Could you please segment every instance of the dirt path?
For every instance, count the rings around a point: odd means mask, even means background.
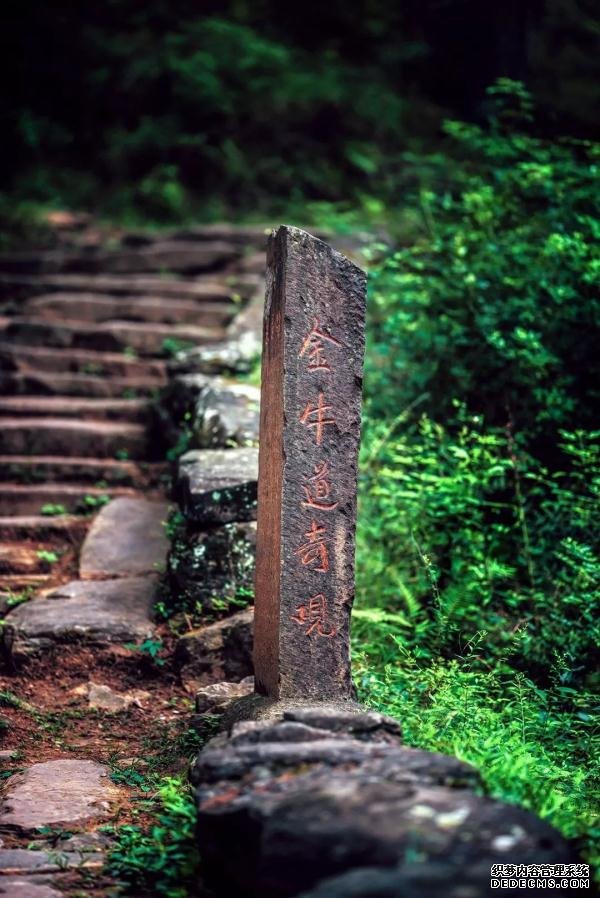
[[[3,674],[0,680],[0,763],[4,788],[0,811],[0,893],[15,898],[52,898],[62,894],[104,896],[115,894],[115,883],[102,869],[112,827],[152,822],[151,795],[157,776],[185,772],[195,741],[188,723],[192,702],[171,662],[174,639],[167,624],[156,623],[153,611],[167,555],[168,475],[151,401],[166,380],[166,357],[182,345],[208,345],[222,340],[237,311],[257,285],[259,233],[207,228],[153,240],[128,234],[108,251],[93,228],[57,233],[52,249],[0,256],[0,612],[3,618]]]

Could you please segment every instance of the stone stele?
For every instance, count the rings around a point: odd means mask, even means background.
[[[366,276],[363,271],[325,243],[296,228],[281,226],[271,237],[269,243],[263,346],[259,469],[254,662],[257,692],[275,699],[349,700],[353,695],[349,654],[349,623],[354,594],[354,566],[357,464],[359,445],[365,315]]]

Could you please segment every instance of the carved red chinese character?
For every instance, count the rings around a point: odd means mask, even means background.
[[[327,638],[331,638],[335,636],[337,631],[335,627],[329,627],[327,623],[327,616],[326,599],[324,594],[318,594],[310,597],[306,603],[298,606],[292,620],[299,625],[306,628],[305,633],[308,636],[315,632],[320,636]]]
[[[339,346],[341,345],[338,340],[324,333],[320,328],[319,320],[315,317],[313,326],[303,343],[299,354],[299,358],[308,355],[308,370],[311,371],[323,370],[330,371],[331,367],[324,355],[325,349],[324,342]]]
[[[334,418],[327,418],[325,413],[331,410],[332,406],[326,404],[324,394],[320,392],[316,406],[312,402],[308,402],[299,420],[304,425],[315,429],[316,439],[317,445],[321,445],[322,441],[324,427],[335,424]]]
[[[310,529],[305,532],[306,542],[295,551],[304,566],[310,566],[313,570],[326,573],[329,569],[329,563],[326,532],[326,528],[318,525],[313,519]]]
[[[306,499],[300,503],[302,507],[311,508],[329,512],[337,508],[338,502],[329,501],[331,490],[329,482],[329,465],[327,460],[316,465],[314,469],[314,475],[308,478],[303,487],[306,497]]]

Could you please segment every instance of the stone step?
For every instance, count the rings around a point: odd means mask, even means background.
[[[71,291],[121,295],[147,295],[156,296],[166,299],[193,299],[197,301],[226,301],[231,299],[232,291],[246,297],[256,285],[251,278],[230,278],[218,280],[203,278],[182,280],[155,275],[114,276],[109,274],[91,275],[72,274],[46,275],[16,274],[0,271],[0,295],[7,297],[17,297],[37,294],[49,291]]]
[[[147,420],[149,409],[149,401],[141,399],[93,399],[58,396],[14,396],[0,397],[0,414],[31,417],[36,416],[48,417],[53,416],[76,418],[80,420],[109,420],[139,422]]]
[[[65,319],[77,319],[81,321],[102,323],[117,319],[121,320],[171,324],[191,324],[203,327],[219,327],[227,325],[235,315],[236,307],[232,302],[204,302],[200,304],[193,299],[172,299],[168,301],[159,296],[134,296],[122,297],[88,293],[60,293],[56,292],[33,297],[21,305],[21,314],[30,314],[39,319],[59,322]]]
[[[1,635],[5,649],[18,659],[50,649],[62,643],[84,642],[103,645],[114,643],[142,642],[153,634],[152,615],[157,586],[155,576],[101,581],[73,581],[58,588],[44,598],[36,598],[18,606],[7,614]]]
[[[112,459],[90,458],[68,458],[49,456],[24,456],[0,456],[0,481],[15,481],[27,483],[46,482],[74,482],[96,484],[100,483],[115,486],[125,486],[141,488],[155,485],[168,468],[163,464],[137,463]]]
[[[0,516],[41,514],[44,509],[53,507],[60,513],[94,513],[108,500],[117,496],[137,496],[136,491],[128,487],[97,487],[84,484],[59,483],[26,484],[16,483],[0,483]]]
[[[0,593],[16,594],[25,590],[34,589],[39,589],[50,580],[51,576],[49,573],[24,574],[12,573],[10,574],[0,574]]]
[[[106,579],[115,577],[148,575],[157,572],[165,565],[169,544],[165,529],[169,508],[166,502],[152,502],[142,498],[128,498],[122,497],[108,503],[95,518],[82,545],[80,556],[80,579]]]
[[[148,355],[168,354],[168,343],[172,347],[212,343],[223,339],[225,332],[222,328],[207,328],[184,324],[176,325],[123,321],[119,320],[96,324],[77,320],[54,322],[34,318],[13,317],[3,331],[4,339],[31,345],[59,347],[111,352],[127,351]]]
[[[95,248],[71,249],[62,249],[0,253],[0,267],[4,272],[54,274],[71,272],[124,274],[168,271],[189,274],[222,268],[240,255],[240,250],[228,242],[222,241],[207,242],[158,240],[147,246],[110,251]]]
[[[164,380],[166,368],[163,361],[155,359],[139,359],[130,354],[103,352],[78,349],[63,349],[34,346],[16,345],[0,341],[0,369],[22,373],[45,371],[63,374],[74,373],[97,377],[115,376],[127,378],[150,378]]]
[[[9,395],[39,394],[48,395],[54,394],[101,398],[120,398],[126,396],[142,397],[151,395],[159,390],[165,383],[165,379],[161,377],[132,378],[122,377],[99,377],[87,374],[34,371],[24,373],[4,372],[0,370],[0,392]]]
[[[45,829],[50,830],[74,832],[84,830],[110,816],[112,805],[123,798],[122,790],[111,782],[108,769],[93,761],[69,758],[36,763],[8,779],[0,808],[0,827],[5,831],[36,835]],[[51,860],[60,867],[60,847]],[[67,870],[70,858],[67,851],[62,867]]]
[[[42,544],[32,541],[10,541],[8,542],[0,542],[0,575],[46,574],[50,572],[52,562],[50,559],[54,556],[58,561],[58,556],[54,551],[53,543]],[[46,552],[48,557],[43,557]]]
[[[15,541],[24,539],[62,541],[73,543],[79,542],[89,526],[89,519],[83,516],[67,515],[48,516],[44,515],[28,515],[24,516],[0,516],[0,539]]]
[[[267,225],[244,225],[240,226],[223,223],[216,223],[208,225],[192,225],[179,228],[170,235],[170,239],[186,241],[226,241],[242,247],[245,251],[250,248],[266,250],[268,236],[272,227]]]
[[[5,417],[0,428],[0,455],[60,455],[68,457],[117,457],[117,453],[126,453],[129,458],[137,459],[144,458],[147,446],[146,430],[143,425],[125,422],[89,421],[79,421],[67,418],[37,418]]]

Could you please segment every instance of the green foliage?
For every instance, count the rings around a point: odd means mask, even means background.
[[[368,637],[363,626],[368,622],[363,619],[358,627],[366,640],[367,650],[358,664],[360,691],[371,705],[392,714],[402,722],[404,737],[408,744],[453,755],[478,767],[489,794],[531,809],[549,819],[569,837],[579,837],[587,851],[594,851],[594,823],[597,811],[597,780],[600,773],[598,734],[594,719],[594,704],[591,697],[559,685],[543,690],[522,674],[499,668],[485,669],[468,653],[482,649],[483,637],[470,646],[465,656],[450,661],[438,659],[423,662],[405,650],[392,625],[370,620]]]
[[[398,389],[407,404],[422,396],[425,409],[440,419],[453,415],[452,401],[459,396],[473,412],[483,413],[489,424],[504,425],[510,420],[517,436],[527,427],[527,440],[536,437],[540,444],[556,437],[558,428],[593,427],[594,408],[600,398],[600,366],[594,340],[600,309],[597,287],[600,276],[600,253],[598,249],[598,148],[590,144],[556,141],[550,144],[521,134],[505,134],[496,123],[488,132],[473,125],[449,122],[446,127],[466,161],[450,168],[445,157],[433,157],[422,166],[428,184],[411,197],[422,213],[421,237],[414,244],[390,255],[372,274],[371,413],[388,413],[389,394]]]
[[[83,514],[91,514],[110,502],[110,496],[105,494],[101,495],[96,495],[86,494],[76,503],[75,512]]]
[[[454,154],[418,160],[418,178],[403,216],[420,225],[417,239],[395,251],[374,248],[384,258],[373,266],[359,514],[355,645],[361,657],[361,688],[365,699],[402,720],[409,743],[451,753],[475,763],[492,793],[531,808],[592,847],[593,777],[598,775],[592,690],[598,684],[593,655],[599,639],[600,561],[600,435],[594,415],[599,399],[600,365],[594,345],[600,309],[596,287],[599,274],[597,148],[589,143],[541,140],[514,129],[527,126],[532,114],[531,99],[522,86],[505,79],[491,90],[488,128],[452,122],[446,128],[455,145]]]
[[[257,216],[301,209],[305,224],[313,206],[331,203],[355,210],[366,198],[404,196],[406,168],[397,155],[408,147],[420,154],[422,141],[436,140],[443,115],[458,110],[477,121],[481,117],[484,86],[496,76],[526,72],[541,102],[546,132],[564,124],[566,133],[594,134],[598,101],[598,54],[593,52],[598,29],[587,0],[549,0],[509,17],[499,4],[456,3],[394,4],[380,0],[327,4],[306,0],[301,9],[268,0],[202,5],[180,2],[117,0],[99,4],[62,4],[60,13],[34,0],[10,3],[5,25],[5,63],[20,74],[6,102],[5,152],[11,191],[0,198],[0,243],[16,235],[37,238],[40,228],[30,214],[35,207],[94,206],[129,223],[150,224],[199,216],[209,219],[223,217],[231,208]],[[489,100],[491,114],[516,83],[504,77]],[[497,121],[514,124],[532,114],[524,93],[521,105]],[[55,103],[56,97],[69,95],[70,103]],[[463,52],[466,34],[472,52]]]
[[[509,662],[546,682],[558,665],[564,681],[581,680],[593,672],[592,650],[599,638],[600,561],[596,539],[600,522],[600,433],[561,432],[563,470],[552,472],[525,453],[519,460],[505,432],[485,426],[479,416],[468,416],[464,406],[457,405],[452,423],[445,427],[424,416],[398,436],[389,427],[372,425],[367,431],[358,547],[369,562],[359,573],[359,590],[373,602],[370,587],[375,576],[378,587],[376,604],[396,611],[406,644],[422,656],[453,655],[484,630],[486,657],[508,658]]]
[[[40,513],[45,516],[58,516],[63,515],[67,513],[67,508],[63,504],[57,503],[46,503],[40,508]]]
[[[132,788],[136,788],[143,792],[147,792],[152,789],[147,777],[134,766],[114,769],[109,776],[113,782],[118,785],[125,785]]]
[[[36,554],[38,559],[43,562],[50,564],[54,564],[59,560],[59,556],[56,552],[49,550],[38,550]]]
[[[173,337],[167,337],[162,341],[161,348],[162,354],[170,358],[175,357],[179,352],[194,348],[194,343],[192,342]]]
[[[166,456],[168,461],[175,461],[191,447],[193,436],[191,429],[184,425],[179,431],[177,439],[174,445],[167,451]]]
[[[165,665],[165,661],[160,655],[164,647],[161,639],[148,638],[139,644],[131,643],[124,644],[124,647],[132,651],[135,651],[150,659],[155,665],[160,667]]]
[[[156,820],[147,831],[136,825],[128,825],[117,828],[114,832],[114,842],[108,857],[107,866],[109,873],[119,881],[127,894],[137,894],[141,891],[166,898],[187,898],[198,873],[199,858],[195,842],[196,812],[190,788],[181,778],[167,777],[160,782],[155,799]]]

